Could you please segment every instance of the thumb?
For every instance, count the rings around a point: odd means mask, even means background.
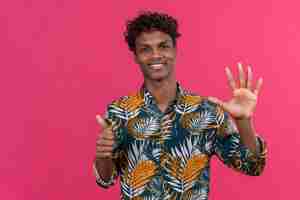
[[[97,114],[96,116],[96,120],[99,125],[103,128],[106,129],[104,128],[108,128],[109,124],[105,121],[107,120],[105,120],[100,116],[102,115]]]
[[[221,106],[222,107],[226,106],[224,105],[225,103],[221,100],[215,97],[208,97],[208,100],[212,101],[212,102],[217,104]]]
[[[221,100],[215,97],[208,97],[209,100],[217,104],[223,108],[226,112],[229,112],[230,108],[229,110],[229,104],[228,103]]]

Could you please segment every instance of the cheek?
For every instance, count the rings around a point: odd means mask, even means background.
[[[167,53],[167,57],[173,60],[177,59],[176,58],[176,50],[171,50]]]
[[[135,60],[135,62],[140,65],[144,64],[146,62],[146,58],[142,56],[138,56],[138,58],[136,55]]]
[[[171,63],[175,63],[176,59],[176,54],[170,53],[172,54],[169,54],[167,58],[170,64]]]

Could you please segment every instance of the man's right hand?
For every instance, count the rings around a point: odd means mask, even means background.
[[[99,159],[112,158],[114,145],[115,145],[115,135],[113,131],[113,127],[112,124],[104,120],[100,115],[96,115],[96,120],[98,124],[102,127],[102,130],[97,139],[96,144],[96,160]]]

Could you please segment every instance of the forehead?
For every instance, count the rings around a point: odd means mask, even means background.
[[[144,44],[153,45],[158,44],[162,42],[166,42],[167,41],[172,42],[172,38],[167,34],[163,32],[159,31],[153,31],[149,32],[142,32],[136,39],[136,45],[140,45]]]

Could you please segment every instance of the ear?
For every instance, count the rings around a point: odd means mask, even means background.
[[[134,60],[136,64],[139,64],[139,62],[137,54],[134,52],[133,54]]]
[[[174,49],[176,56],[177,54],[177,46],[175,46]]]

